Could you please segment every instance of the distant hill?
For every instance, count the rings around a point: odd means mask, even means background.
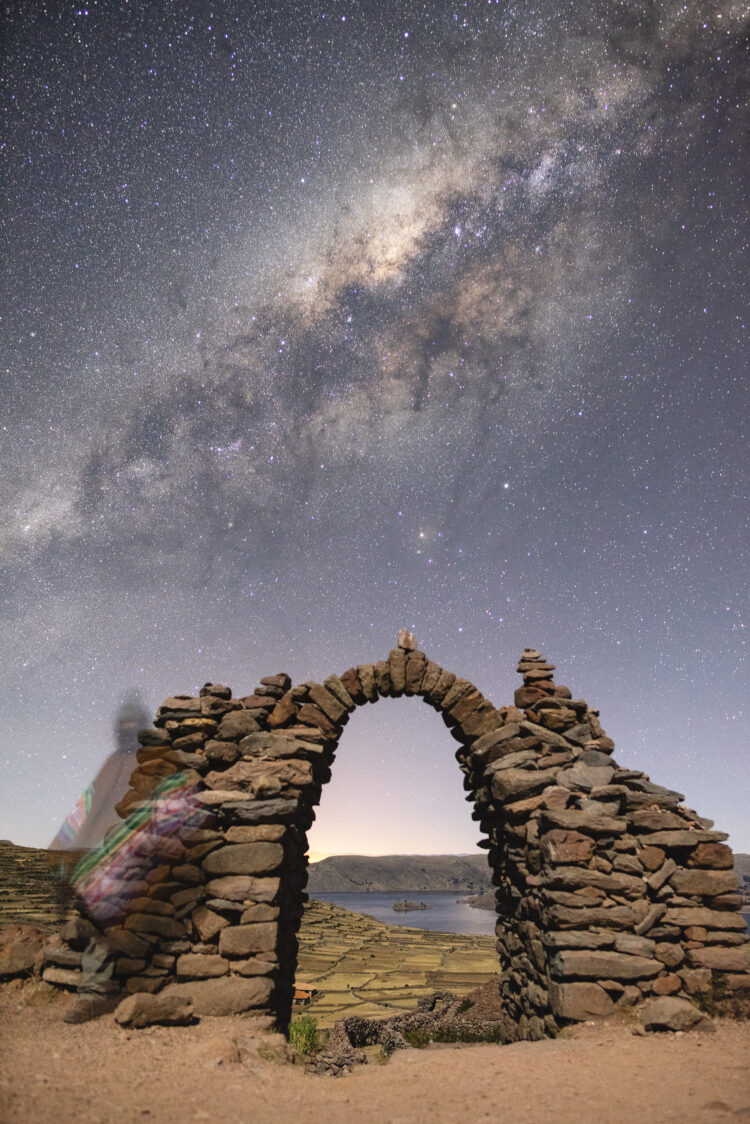
[[[491,887],[491,873],[485,853],[474,855],[409,855],[375,856],[349,855],[331,856],[311,865],[309,871],[308,891],[315,892],[411,891],[436,891],[480,893]]]

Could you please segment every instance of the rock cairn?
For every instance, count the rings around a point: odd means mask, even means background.
[[[684,797],[618,765],[595,710],[552,681],[553,669],[535,650],[525,649],[518,668],[524,678],[512,706],[497,708],[471,683],[438,666],[417,649],[414,637],[403,629],[389,658],[295,687],[286,673],[265,677],[251,695],[235,699],[228,687],[207,683],[198,697],[172,696],[158,710],[154,728],[140,732],[139,764],[118,810],[124,817],[146,799],[160,779],[180,770],[200,784],[199,799],[212,816],[208,826],[190,832],[146,876],[124,922],[106,931],[119,956],[116,972],[127,992],[163,992],[189,1001],[197,1015],[249,1011],[274,1015],[284,1027],[290,1016],[297,952],[297,932],[306,895],[306,836],[346,722],[355,707],[384,697],[419,696],[439,712],[459,745],[456,755],[489,854],[500,918],[497,928],[504,1008],[518,1039],[537,1039],[556,1032],[564,1023],[603,1015],[651,996],[689,997],[719,991],[740,995],[750,990],[749,946],[726,837],[681,804]],[[74,984],[71,956],[86,941],[86,923],[78,921],[64,930],[44,978]]]

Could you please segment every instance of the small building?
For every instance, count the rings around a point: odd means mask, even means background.
[[[312,999],[318,995],[318,988],[295,984],[293,994],[293,1005],[306,1005],[310,1003]]]

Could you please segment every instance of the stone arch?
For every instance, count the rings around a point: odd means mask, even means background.
[[[159,708],[153,729],[140,732],[139,765],[118,811],[124,817],[145,805],[156,780],[179,772],[196,787],[194,798],[211,817],[206,825],[186,829],[171,859],[148,872],[126,918],[106,929],[107,939],[120,954],[116,969],[129,992],[170,990],[190,996],[198,1013],[219,1014],[241,1010],[273,1015],[283,1027],[290,1017],[297,952],[297,932],[306,895],[306,837],[349,715],[359,706],[386,697],[417,696],[438,710],[458,744],[455,755],[487,849],[498,906],[497,944],[504,1006],[520,1040],[553,1035],[565,1023],[605,1014],[653,995],[687,997],[709,990],[720,976],[723,988],[740,993],[750,984],[747,937],[727,838],[682,804],[683,795],[652,783],[645,774],[618,766],[596,710],[553,681],[553,668],[538,652],[526,648],[517,667],[524,679],[511,706],[496,707],[469,681],[443,669],[417,649],[413,636],[403,631],[387,659],[296,686],[285,673],[266,677],[251,695],[234,699],[228,687],[207,683],[198,697],[174,696]]]

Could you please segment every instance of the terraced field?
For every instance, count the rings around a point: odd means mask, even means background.
[[[338,1019],[355,1014],[370,1017],[384,1017],[416,1006],[420,997],[442,988],[459,995],[468,994],[499,970],[493,937],[444,933],[388,925],[362,914],[349,912],[329,903],[309,901],[299,935],[300,946],[297,977],[298,985],[316,987],[320,993],[307,1008],[323,1027],[331,1026]]]
[[[459,995],[467,994],[499,970],[493,937],[444,933],[388,925],[364,914],[350,912],[329,903],[311,900],[306,907],[299,935],[298,984],[315,987],[320,992],[308,1009],[323,1027],[332,1026],[336,1019],[352,1014],[383,1018],[397,1011],[415,1007],[420,997],[442,988]],[[31,924],[51,933],[63,922],[51,877],[48,852],[42,849],[22,848],[0,840],[0,930],[11,923]]]

